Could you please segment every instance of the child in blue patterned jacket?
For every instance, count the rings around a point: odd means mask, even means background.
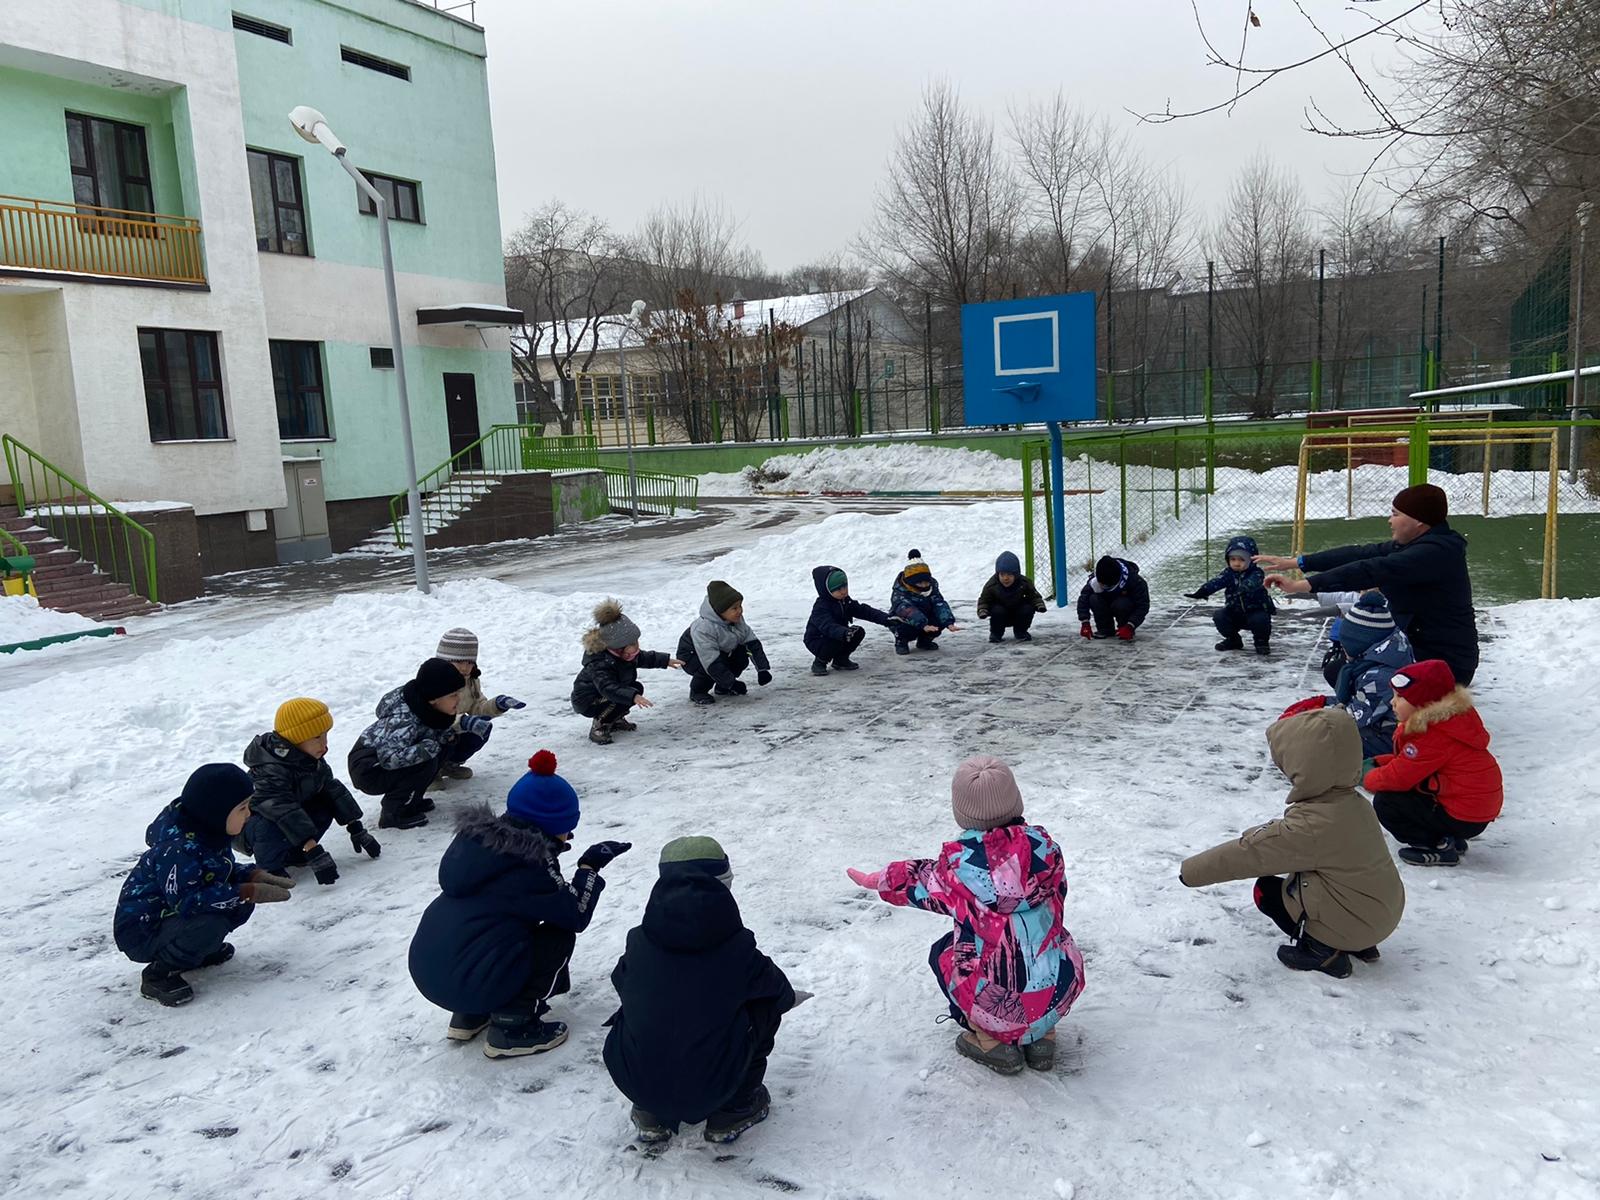
[[[1252,634],[1255,652],[1261,656],[1270,653],[1271,619],[1276,608],[1265,586],[1265,572],[1253,562],[1258,544],[1249,536],[1236,536],[1228,542],[1225,552],[1226,567],[1222,572],[1185,597],[1199,601],[1220,590],[1226,590],[1225,606],[1213,614],[1213,621],[1222,638],[1215,646],[1216,651],[1243,650],[1241,631],[1248,628]]]
[[[933,650],[938,648],[937,639],[945,630],[958,631],[959,627],[928,566],[917,549],[911,549],[905,567],[897,576],[892,587],[889,608],[890,623],[896,639],[896,654],[909,655],[913,641],[918,649]]]

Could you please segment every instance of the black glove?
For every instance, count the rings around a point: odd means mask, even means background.
[[[1205,594],[1200,592],[1192,592],[1190,593],[1184,593],[1184,598],[1199,601],[1207,598]]]
[[[358,853],[365,853],[370,857],[376,859],[382,850],[376,838],[367,831],[360,821],[352,821],[346,826],[346,830],[350,837],[354,850]]]
[[[308,858],[305,865],[313,872],[319,885],[332,885],[339,877],[338,869],[331,855],[319,844]]]
[[[735,679],[729,686],[729,691],[735,695],[745,695],[748,690],[748,686],[743,680]]]
[[[863,626],[856,625],[852,625],[847,636],[847,643],[853,647],[858,645],[865,639],[865,630]]]
[[[611,863],[615,858],[631,849],[633,843],[617,841],[602,841],[589,847],[579,859],[578,866],[599,872]]]
[[[758,670],[757,675],[757,681],[758,685],[763,687],[769,684],[772,679],[772,675],[770,671],[766,670]]]

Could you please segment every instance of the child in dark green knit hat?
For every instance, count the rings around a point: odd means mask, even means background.
[[[830,663],[835,670],[848,671],[859,669],[859,665],[851,660],[851,654],[864,640],[866,631],[852,620],[863,620],[887,627],[891,621],[888,614],[850,598],[846,573],[838,567],[824,564],[813,569],[813,579],[817,594],[804,636],[804,645],[815,656],[811,669],[813,675],[824,676],[828,674]]]
[[[757,948],[754,935],[745,928],[731,890],[733,869],[717,840],[700,835],[670,841],[661,852],[660,872],[639,925],[628,933],[625,952],[611,976],[622,1005],[611,1018],[603,1056],[615,1084],[634,1105],[631,1118],[643,1143],[664,1142],[684,1123],[705,1122],[706,1141],[727,1143],[767,1117],[771,1099],[763,1080],[782,1016],[806,996],[793,990],[783,972]]]

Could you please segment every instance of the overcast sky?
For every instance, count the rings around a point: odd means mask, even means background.
[[[1006,107],[1065,90],[1075,103],[1126,124],[1149,156],[1178,170],[1198,203],[1209,210],[1221,202],[1230,175],[1262,148],[1296,171],[1316,204],[1345,176],[1359,174],[1373,153],[1369,144],[1331,140],[1303,131],[1303,110],[1312,92],[1356,120],[1361,110],[1344,70],[1332,62],[1279,78],[1234,110],[1161,126],[1139,125],[1128,112],[1197,107],[1228,96],[1233,74],[1208,66],[1188,0],[606,0],[478,0],[477,15],[487,34],[502,224],[507,233],[543,202],[557,196],[628,231],[659,203],[684,201],[697,192],[726,202],[769,269],[781,270],[848,249],[871,216],[874,193],[894,142],[930,78],[947,75],[969,103],[1004,121]],[[1250,56],[1262,63],[1300,58],[1315,50],[1314,34],[1284,0],[1254,0],[1263,25],[1250,31]],[[1345,0],[1312,0],[1307,6],[1328,29],[1355,31],[1404,7],[1403,0],[1377,0],[1353,14]],[[1244,0],[1199,0],[1211,33],[1232,52],[1240,44]]]

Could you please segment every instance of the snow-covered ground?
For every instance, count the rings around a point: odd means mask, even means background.
[[[99,627],[96,623],[78,614],[57,611],[41,607],[37,599],[29,595],[0,595],[0,645],[13,644],[61,634],[78,632]]]
[[[1600,952],[1596,948],[1600,811],[1594,804],[1600,601],[1522,603],[1491,611],[1478,694],[1510,784],[1506,809],[1457,871],[1406,870],[1408,912],[1379,962],[1343,982],[1285,972],[1273,957],[1277,931],[1251,907],[1247,882],[1190,892],[1176,880],[1179,860],[1280,812],[1287,786],[1270,765],[1261,731],[1285,704],[1315,689],[1318,623],[1282,619],[1271,659],[1214,654],[1208,612],[1166,595],[1135,644],[1082,643],[1069,613],[1042,617],[1034,645],[990,645],[977,627],[949,635],[942,650],[898,659],[873,627],[855,675],[812,679],[800,640],[815,563],[843,564],[858,597],[880,606],[907,548],[919,547],[965,618],[998,550],[1014,543],[1019,507],[1013,502],[837,516],[730,551],[675,556],[667,540],[588,565],[589,591],[559,594],[490,580],[446,582],[434,593],[354,594],[209,636],[202,620],[115,662],[66,659],[59,674],[10,689],[0,769],[0,943],[11,1054],[0,1088],[5,1113],[0,1192],[32,1196],[458,1197],[471,1195],[933,1197],[1593,1197],[1600,1192]],[[337,832],[328,840],[344,874],[332,889],[303,877],[291,903],[263,908],[238,934],[235,961],[194,975],[195,1003],[169,1011],[137,997],[137,971],[111,944],[111,908],[146,824],[198,762],[235,759],[286,696],[316,694],[332,706],[335,769],[377,701],[456,623],[478,631],[486,688],[523,697],[427,829],[384,833],[381,860],[357,859]],[[764,949],[816,998],[785,1021],[769,1073],[774,1114],[728,1151],[688,1135],[653,1162],[631,1151],[627,1109],[599,1062],[612,965],[643,906],[664,841],[697,831],[719,836],[735,861],[737,899]],[[585,805],[578,839],[629,838],[555,1012],[573,1028],[570,1042],[547,1057],[497,1062],[444,1040],[445,1020],[410,985],[405,953],[459,805],[501,801],[531,751],[552,748]],[[1032,817],[1052,830],[1068,860],[1068,922],[1086,957],[1087,990],[1065,1024],[1058,1072],[1002,1080],[957,1057],[925,956],[947,922],[886,906],[849,885],[843,869],[931,851],[952,833],[947,780],[960,758],[986,750],[1013,763]],[[645,673],[658,706],[612,748],[593,747],[565,702],[589,608],[607,592],[621,595],[652,649],[672,649],[711,577],[733,581],[774,660],[775,683],[708,709],[690,707],[680,673]]]

